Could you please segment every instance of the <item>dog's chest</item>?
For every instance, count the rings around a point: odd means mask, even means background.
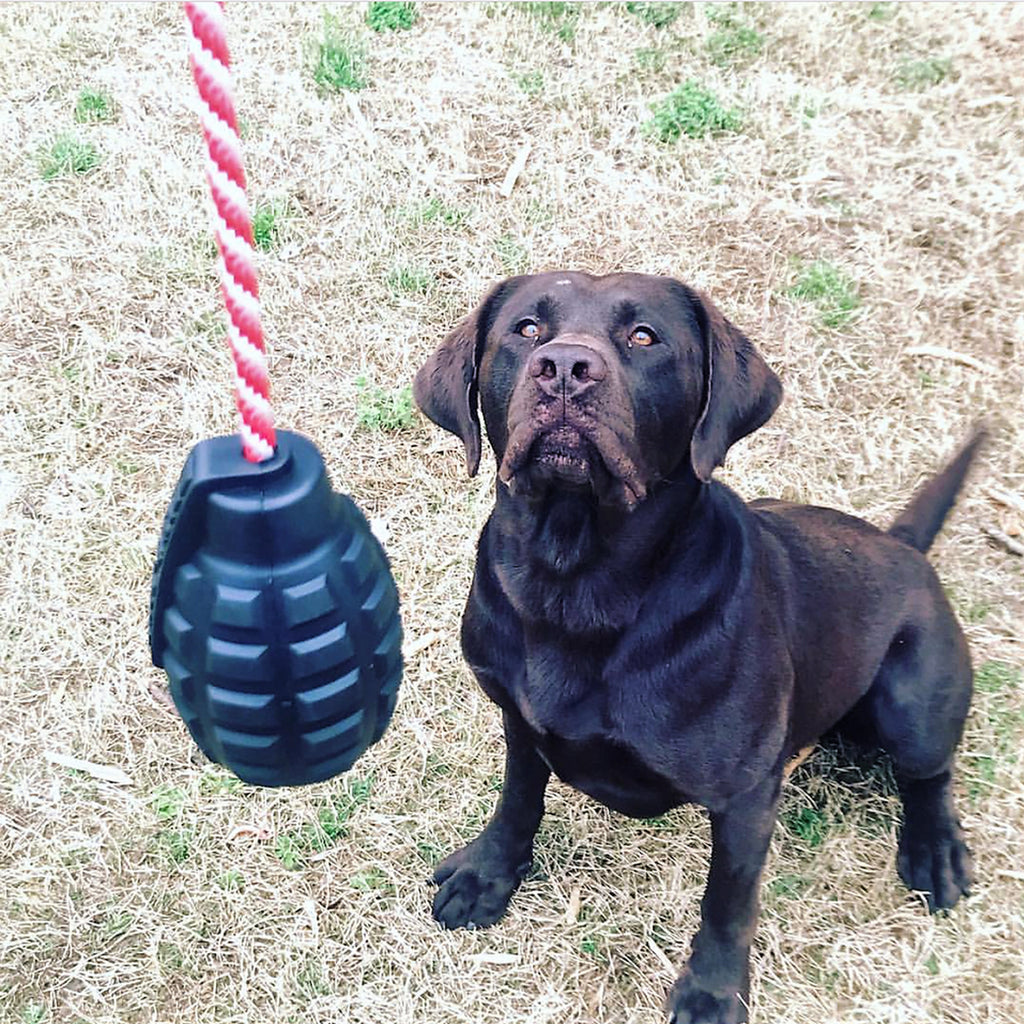
[[[663,813],[687,798],[647,763],[641,749],[622,739],[621,723],[614,721],[608,685],[603,677],[608,652],[601,644],[590,650],[578,647],[566,649],[563,644],[527,642],[524,676],[511,695],[533,735],[536,748],[557,777],[615,810],[636,817],[651,817]]]
[[[588,650],[580,645],[568,647],[561,643],[528,638],[525,647],[525,672],[513,695],[521,714],[534,731],[580,742],[608,732],[608,695],[601,676],[607,654],[601,648]]]

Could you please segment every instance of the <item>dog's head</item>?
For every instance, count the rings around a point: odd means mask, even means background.
[[[499,478],[514,491],[535,495],[553,487],[592,490],[601,501],[634,507],[658,481],[690,472],[706,482],[733,443],[765,423],[781,400],[781,384],[749,340],[703,295],[672,279],[636,274],[616,274],[600,277],[574,272],[552,272],[508,279],[492,288],[479,307],[456,326],[417,374],[413,391],[418,405],[430,419],[463,440],[470,475],[477,471],[481,451],[480,408],[499,467]]]

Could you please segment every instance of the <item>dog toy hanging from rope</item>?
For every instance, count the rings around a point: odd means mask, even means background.
[[[185,3],[190,33],[190,63],[201,100],[200,116],[209,156],[207,175],[212,195],[222,292],[229,318],[228,335],[236,372],[236,401],[241,420],[240,435],[209,438],[191,449],[165,518],[152,580],[149,633],[153,664],[166,670],[175,705],[202,751],[249,783],[267,786],[296,785],[324,780],[345,771],[384,732],[394,709],[402,668],[398,598],[386,556],[354,502],[331,487],[320,452],[306,437],[274,428],[260,318],[252,232],[230,74],[223,5],[216,3]]]

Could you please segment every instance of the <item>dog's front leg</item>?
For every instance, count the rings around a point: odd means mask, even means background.
[[[433,902],[433,917],[446,928],[487,927],[503,917],[512,894],[528,871],[532,861],[533,840],[544,811],[544,794],[550,771],[535,749],[523,720],[515,711],[505,710],[506,766],[501,797],[492,819],[477,838],[442,861],[434,872],[433,881],[441,886]]]
[[[666,1001],[672,1024],[739,1024],[748,1020],[749,953],[758,914],[760,877],[776,817],[781,779],[774,776],[733,800],[724,810],[711,814],[712,850],[710,870],[701,908],[701,925],[693,941],[690,959]]]

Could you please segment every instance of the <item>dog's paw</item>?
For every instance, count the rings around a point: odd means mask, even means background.
[[[486,846],[477,840],[447,857],[436,868],[432,881],[440,887],[434,898],[432,912],[434,918],[446,929],[488,927],[498,921],[506,911],[510,898],[529,868],[529,862],[519,865],[510,865],[507,859],[499,854],[487,852]]]
[[[957,821],[948,821],[912,826],[908,824],[900,838],[897,866],[900,877],[909,888],[924,892],[930,912],[952,908],[962,895],[966,895],[973,880],[972,858]]]
[[[748,1020],[747,1008],[738,992],[725,996],[718,996],[700,986],[687,969],[676,981],[666,1001],[666,1008],[670,1015],[668,1024],[741,1024]]]

